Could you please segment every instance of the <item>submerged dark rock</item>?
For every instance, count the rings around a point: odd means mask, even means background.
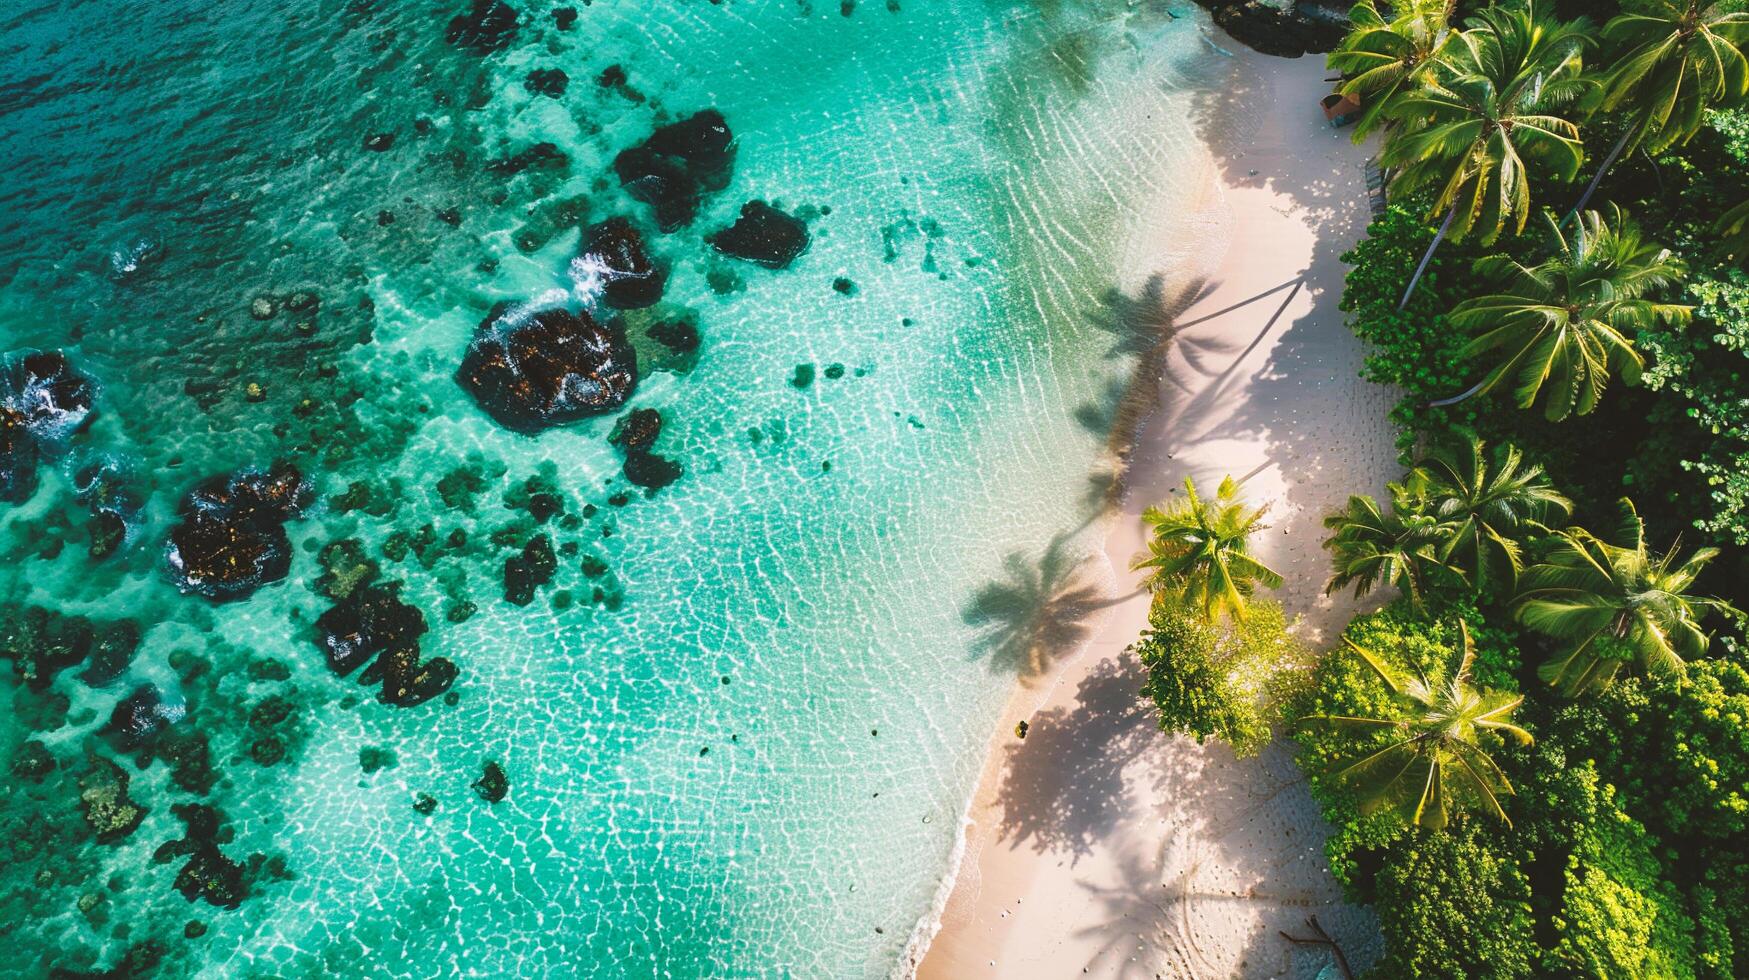
[[[494,804],[504,799],[507,794],[509,783],[506,773],[496,761],[488,760],[483,764],[482,775],[471,786],[482,800]]]
[[[41,783],[56,767],[55,760],[41,741],[32,739],[24,742],[13,756],[9,770],[13,777],[31,783]]]
[[[90,379],[76,371],[63,353],[27,351],[8,355],[0,372],[0,500],[17,503],[27,499],[37,487],[37,466],[42,457],[56,452],[67,438],[87,427],[93,418],[95,386]]]
[[[684,473],[681,464],[655,453],[634,451],[627,454],[623,468],[624,475],[629,482],[644,489],[657,490],[674,482]]]
[[[126,669],[140,641],[140,631],[133,622],[123,620],[97,630],[88,659],[88,666],[80,675],[80,679],[89,686],[103,686],[118,678]]]
[[[36,488],[40,452],[38,444],[23,413],[0,403],[0,500],[18,504],[29,498]]]
[[[531,94],[559,98],[568,90],[569,78],[565,71],[556,69],[532,69],[524,79],[524,88]]]
[[[501,0],[474,0],[468,11],[451,19],[446,29],[445,38],[448,43],[478,55],[484,56],[503,49],[513,41],[517,30],[517,11]]]
[[[557,558],[547,534],[537,534],[528,541],[519,555],[506,559],[504,567],[504,597],[506,601],[519,606],[526,606],[532,602],[537,587],[549,583],[557,569]]]
[[[584,232],[582,244],[582,261],[589,271],[601,277],[603,299],[610,306],[621,310],[649,307],[660,300],[668,277],[667,264],[653,261],[648,254],[642,237],[626,218],[615,217],[591,226]]]
[[[123,748],[132,748],[150,739],[166,727],[181,719],[186,713],[186,708],[179,704],[166,704],[156,686],[148,683],[139,687],[114,707],[104,731],[116,738]]]
[[[283,525],[300,514],[313,493],[294,466],[281,462],[265,473],[249,471],[209,480],[196,487],[180,506],[181,522],[170,532],[166,556],[179,590],[222,602],[246,597],[261,586],[284,578],[290,567],[291,546]]]
[[[569,156],[552,143],[543,141],[534,144],[508,156],[488,162],[485,167],[487,172],[499,176],[512,176],[533,168],[560,170],[569,168]]]
[[[381,669],[382,687],[378,695],[379,702],[400,707],[410,707],[420,704],[449,690],[460,673],[454,663],[446,658],[438,657],[420,661],[418,646],[396,648],[384,653],[372,667]]]
[[[452,661],[441,657],[421,661],[419,639],[429,628],[421,611],[399,599],[399,583],[357,585],[317,619],[317,643],[324,651],[329,667],[342,677],[367,664],[358,681],[364,685],[380,685],[378,701],[401,707],[414,706],[446,692],[460,673]]]
[[[93,514],[87,525],[87,531],[89,536],[88,555],[92,560],[100,560],[113,554],[125,541],[128,528],[125,518],[120,514],[111,510],[100,510]]]
[[[623,151],[615,157],[614,170],[630,196],[652,206],[660,230],[670,232],[691,223],[698,211],[703,193],[725,188],[732,172],[734,152],[732,135],[721,112],[709,108],[681,121],[658,128],[644,144]],[[601,80],[603,84],[623,83],[623,72],[611,82],[605,72]]]
[[[807,249],[810,240],[806,225],[803,221],[760,200],[753,200],[744,205],[735,224],[707,237],[707,242],[719,252],[773,269],[783,269]]]
[[[317,643],[324,651],[329,666],[337,675],[346,676],[386,649],[407,647],[417,648],[417,640],[429,628],[420,609],[401,601],[396,585],[371,585],[355,588],[317,619]]]
[[[609,438],[610,443],[629,451],[650,449],[660,434],[662,427],[661,414],[655,409],[642,408],[634,410],[618,422]]]
[[[662,430],[661,415],[655,409],[637,409],[621,419],[609,437],[610,443],[622,449],[625,455],[623,473],[627,480],[637,486],[653,490],[669,485],[682,475],[682,467],[676,462],[651,451]]]
[[[576,25],[579,14],[575,7],[556,7],[552,13],[555,25],[559,31],[569,31]]]
[[[203,900],[217,908],[236,909],[251,894],[251,868],[259,868],[264,861],[261,855],[252,856],[248,865],[233,860],[223,854],[219,847],[223,817],[219,811],[203,804],[176,804],[171,810],[186,826],[184,838],[161,845],[154,854],[154,860],[161,863],[186,854],[188,859],[174,880],[173,887],[189,901]],[[275,862],[266,862],[271,873]]]
[[[680,320],[659,322],[649,327],[647,332],[651,339],[655,340],[677,354],[690,353],[698,348],[700,340],[699,332],[695,324],[689,320]]]
[[[1209,10],[1216,25],[1236,40],[1264,54],[1286,57],[1299,57],[1306,54],[1333,50],[1343,39],[1349,27],[1346,4],[1305,2],[1283,6],[1260,0],[1195,0],[1199,4]]]
[[[618,322],[603,326],[587,314],[558,309],[541,310],[523,319],[507,319],[508,304],[500,304],[482,323],[457,372],[457,381],[491,417],[507,428],[532,435],[547,428],[615,410],[630,397],[637,381],[635,355]]]

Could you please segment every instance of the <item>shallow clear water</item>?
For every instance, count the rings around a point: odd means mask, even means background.
[[[1149,251],[1202,180],[1191,103],[1221,70],[1190,4],[1083,2],[706,3],[598,1],[560,32],[546,3],[523,0],[516,44],[485,59],[444,44],[444,24],[461,4],[377,1],[23,2],[0,20],[0,330],[5,349],[60,348],[100,384],[97,422],[45,465],[36,495],[0,516],[0,592],[13,614],[27,605],[137,623],[145,635],[126,675],[93,688],[67,670],[47,693],[12,685],[5,751],[39,738],[58,771],[9,795],[0,830],[11,843],[0,902],[27,970],[109,967],[147,938],[163,943],[167,970],[228,975],[864,976],[891,972],[941,889],[986,737],[1026,658],[1029,586],[1053,541],[1065,555],[1086,547],[1115,400],[1135,362],[1110,296],[1192,255]],[[686,467],[681,480],[649,497],[624,484],[607,417],[525,438],[498,427],[453,382],[456,362],[490,305],[570,290],[579,216],[646,215],[611,179],[611,157],[663,122],[713,106],[738,140],[734,177],[689,229],[648,240],[675,268],[662,306],[626,316],[644,371],[631,405],[662,410],[661,451]],[[288,528],[298,552],[287,580],[224,606],[175,592],[163,567],[163,542],[180,496],[202,477],[293,458],[321,491],[319,503]],[[313,641],[322,545],[356,537],[433,626],[422,647],[459,665],[455,702],[391,708],[327,670]],[[97,734],[115,702],[146,680],[189,707],[177,727],[207,738],[231,857],[280,856],[290,875],[257,874],[240,909],[185,902],[153,850],[183,834],[171,806],[197,797]],[[701,241],[755,196],[811,215],[812,249],[781,272],[713,255]],[[94,562],[68,476],[96,456],[121,461],[146,505],[122,553]],[[502,601],[502,564],[536,529],[506,498],[545,471],[571,515],[542,527],[562,550],[557,577],[525,608]],[[80,817],[75,777],[89,752],[119,760],[148,816],[122,843],[95,844]],[[565,151],[569,167],[496,177],[484,165],[541,140]],[[700,352],[677,358],[644,335],[651,322],[695,316]],[[271,766],[250,757],[269,696],[295,707],[272,731],[287,751]],[[252,299],[317,293],[321,312],[251,316]],[[488,758],[508,772],[508,797],[490,806],[468,788]],[[468,544],[382,555],[429,523],[440,542],[461,528]],[[525,90],[529,70],[558,67],[571,77],[562,99]],[[459,468],[481,479],[477,497],[445,500],[438,481]],[[391,749],[396,764],[365,773],[365,747]],[[628,89],[595,83],[615,63]]]

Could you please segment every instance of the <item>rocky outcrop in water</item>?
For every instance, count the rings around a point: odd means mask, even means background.
[[[700,336],[696,324],[689,319],[657,322],[648,328],[648,336],[676,354],[688,354],[698,349],[700,341]]]
[[[482,775],[471,786],[483,801],[494,804],[504,799],[508,793],[509,784],[507,776],[500,764],[492,760],[488,760],[483,764]]]
[[[524,80],[524,88],[532,95],[542,95],[556,99],[562,97],[568,89],[569,81],[568,75],[561,69],[537,69],[530,70]]]
[[[347,676],[383,651],[398,646],[415,645],[428,628],[425,618],[419,609],[401,601],[394,585],[371,585],[354,589],[316,620],[317,644],[324,652],[328,666],[339,676]]]
[[[669,485],[682,475],[682,467],[676,462],[651,451],[662,430],[661,415],[655,409],[637,409],[619,421],[609,438],[610,443],[620,448],[625,454],[623,472],[628,482],[645,489],[654,490]]]
[[[247,864],[232,860],[221,851],[223,815],[212,807],[202,804],[178,804],[172,807],[172,813],[185,824],[184,838],[163,843],[153,854],[154,863],[166,863],[180,856],[189,857],[174,879],[173,887],[189,901],[203,900],[216,908],[235,909],[251,894],[251,881],[267,863],[262,855],[252,855]]]
[[[300,514],[313,494],[295,466],[281,463],[265,473],[248,471],[207,481],[192,491],[179,508],[182,520],[170,533],[166,556],[178,589],[187,594],[198,594],[219,602],[245,598],[261,586],[284,578],[290,567],[291,546],[283,525]]]
[[[41,607],[8,607],[0,618],[0,658],[12,661],[15,676],[33,691],[46,690],[57,673],[83,662],[89,664],[79,677],[90,686],[107,685],[125,670],[139,642],[139,630],[132,622],[124,620],[109,623],[93,622],[82,617],[62,615]]]
[[[550,582],[557,569],[557,558],[547,534],[537,534],[530,539],[519,554],[506,559],[504,567],[504,597],[506,601],[519,606],[529,605],[533,599],[537,588]]]
[[[0,500],[17,503],[27,499],[36,488],[38,463],[42,457],[55,453],[69,437],[88,426],[93,416],[95,387],[90,379],[76,371],[63,353],[51,352],[22,352],[8,355],[0,372]]]
[[[73,483],[76,497],[86,508],[90,516],[86,526],[89,539],[88,556],[94,560],[103,560],[119,550],[129,541],[143,507],[143,501],[124,465],[114,459],[100,458],[78,467],[74,474]]]
[[[1286,57],[1299,57],[1306,54],[1331,51],[1340,43],[1348,28],[1347,6],[1327,5],[1301,0],[1284,8],[1266,0],[1195,0],[1209,11],[1215,23],[1235,40],[1265,54]]]
[[[503,49],[513,41],[516,35],[518,14],[515,9],[500,0],[473,0],[469,10],[452,18],[447,25],[445,38],[448,43],[477,55],[484,56]]]
[[[419,639],[429,628],[421,610],[400,600],[398,582],[355,587],[316,620],[316,644],[322,648],[331,669],[342,678],[363,666],[360,684],[380,686],[378,701],[401,707],[417,705],[448,691],[459,674],[455,664],[443,656],[421,661]]]
[[[168,726],[181,719],[187,712],[183,705],[165,703],[156,686],[148,683],[141,686],[115,706],[104,730],[105,734],[112,735],[123,748],[135,747],[150,739]]]
[[[800,219],[759,200],[753,200],[744,205],[734,224],[707,237],[707,242],[719,252],[773,269],[785,268],[808,248],[810,239],[806,224]]]
[[[667,233],[689,224],[697,215],[703,194],[725,188],[732,173],[734,155],[733,136],[721,112],[709,108],[683,120],[659,128],[641,145],[624,150],[616,156],[613,168],[630,197],[652,206],[658,227]]]
[[[489,415],[506,428],[529,434],[617,409],[631,396],[637,381],[635,354],[617,322],[604,326],[587,314],[552,308],[517,318],[506,317],[510,307],[501,303],[482,323],[458,370],[457,381]]]
[[[602,284],[602,298],[607,305],[620,310],[644,308],[655,304],[661,299],[668,275],[667,265],[653,261],[648,254],[642,237],[627,218],[615,217],[588,227],[583,234],[581,263],[588,272],[600,277]]]

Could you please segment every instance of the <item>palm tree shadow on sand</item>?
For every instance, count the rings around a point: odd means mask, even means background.
[[[1118,656],[1099,662],[1079,685],[1073,708],[1055,707],[1034,716],[1027,739],[1005,746],[1004,775],[994,806],[1001,812],[998,838],[1016,847],[1025,842],[1037,853],[1067,854],[1072,863],[1090,853],[1132,809],[1132,794],[1125,771],[1153,741],[1153,706],[1140,695],[1144,671],[1133,653],[1126,650]]]
[[[992,668],[1011,672],[1026,682],[1048,671],[1060,656],[1078,649],[1091,638],[1093,618],[1101,611],[1129,597],[1111,595],[1094,573],[1095,555],[1073,553],[1068,546],[1071,534],[1061,534],[1054,538],[1035,562],[1017,551],[1004,557],[1004,577],[979,589],[962,613],[962,622],[978,631],[971,645],[974,656],[989,658]]]

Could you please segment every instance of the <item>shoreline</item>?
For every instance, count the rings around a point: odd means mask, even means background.
[[[1274,597],[1301,620],[1300,637],[1318,645],[1353,612],[1355,602],[1320,595],[1327,573],[1319,521],[1352,492],[1375,492],[1398,473],[1386,392],[1358,378],[1361,350],[1338,309],[1344,268],[1338,257],[1362,235],[1366,221],[1365,150],[1325,124],[1316,102],[1326,88],[1322,58],[1272,59],[1232,45],[1232,83],[1208,94],[1197,121],[1213,173],[1202,200],[1229,228],[1218,256],[1203,256],[1207,274],[1179,273],[1170,293],[1189,302],[1152,298],[1164,343],[1142,359],[1126,400],[1130,413],[1112,439],[1120,475],[1112,503],[1087,537],[1104,544],[1091,563],[1108,599],[1088,623],[1093,640],[1038,678],[1017,684],[994,731],[934,913],[919,923],[898,973],[923,977],[1106,975],[1311,975],[1324,954],[1296,954],[1275,930],[1304,934],[1305,915],[1315,911],[1360,966],[1370,959],[1377,936],[1369,912],[1345,904],[1322,859],[1323,823],[1284,747],[1278,741],[1255,760],[1234,760],[1229,749],[1157,733],[1153,708],[1138,698],[1139,668],[1126,650],[1146,624],[1148,601],[1129,559],[1144,548],[1140,510],[1175,496],[1187,474],[1208,490],[1227,473],[1244,482],[1247,500],[1272,505],[1257,551],[1289,580]],[[1025,742],[1012,733],[1021,718],[1033,725]]]

